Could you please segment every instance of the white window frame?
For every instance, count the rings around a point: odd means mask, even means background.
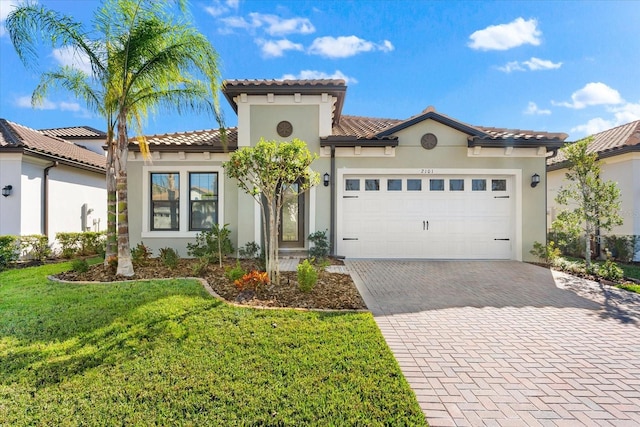
[[[193,166],[167,165],[165,166],[143,166],[143,172],[142,183],[143,187],[142,216],[142,238],[193,238],[202,231],[189,231],[189,172],[207,172],[218,173],[218,224],[225,224],[224,217],[224,169],[220,166]],[[178,173],[180,178],[180,199],[179,208],[181,212],[179,222],[179,230],[174,231],[166,230],[160,230],[152,231],[150,224],[150,209],[151,205],[150,192],[150,177],[151,173]],[[181,184],[186,182],[186,186]]]

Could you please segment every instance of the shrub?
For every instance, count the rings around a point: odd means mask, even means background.
[[[246,243],[243,247],[239,249],[239,256],[244,259],[254,259],[259,257],[261,252],[260,247],[255,241]]]
[[[101,253],[101,249],[103,245],[106,241],[106,236],[105,232],[84,232],[80,234],[79,239],[80,253],[83,255],[92,255]]]
[[[20,245],[23,255],[27,258],[39,261],[43,261],[51,255],[52,251],[48,241],[48,237],[43,235],[28,235],[20,237]]]
[[[165,247],[160,249],[159,254],[160,259],[163,265],[169,268],[173,268],[177,267],[179,259],[179,255],[175,249],[169,247]]]
[[[609,235],[604,237],[603,235],[604,245],[610,252],[612,257],[621,262],[626,263],[633,261],[636,252],[640,251],[640,236],[636,235]]]
[[[327,235],[327,230],[323,231],[317,231],[313,233],[308,236],[309,241],[315,245],[309,249],[309,256],[316,259],[324,259],[328,257],[330,250],[330,246],[329,241]]]
[[[236,263],[235,267],[231,268],[227,268],[225,271],[225,278],[233,282],[241,278],[247,273],[246,270],[244,270],[240,264],[239,259]]]
[[[613,260],[608,259],[602,264],[598,266],[597,273],[598,276],[607,280],[614,281],[620,281],[623,277],[623,270],[619,267],[617,265]]]
[[[536,241],[533,245],[533,249],[529,252],[533,255],[538,257],[543,262],[548,264],[552,264],[560,257],[561,253],[560,249],[557,247],[553,241],[551,241],[546,245]]]
[[[256,291],[258,289],[269,283],[269,278],[267,272],[259,272],[254,270],[246,274],[244,274],[241,278],[234,281],[235,286],[241,291],[250,290]]]
[[[209,265],[209,261],[208,258],[204,257],[199,259],[197,263],[192,266],[192,271],[195,276],[199,277],[203,277],[205,274]]]
[[[134,266],[143,266],[147,265],[151,257],[152,253],[151,249],[149,247],[145,246],[143,242],[139,242],[135,247],[131,249],[132,262]]]
[[[233,246],[229,238],[230,232],[228,228],[228,224],[224,224],[221,228],[219,224],[214,224],[211,230],[203,231],[196,235],[196,243],[187,243],[187,253],[191,256],[199,258],[206,257],[212,262],[218,262],[222,263],[222,259],[226,256],[234,252]]]
[[[318,273],[314,267],[306,258],[302,263],[298,264],[297,269],[297,275],[299,286],[301,291],[306,292],[310,292],[315,286],[317,282],[318,278]]]
[[[89,269],[89,265],[86,259],[76,259],[72,261],[71,268],[74,272],[80,273],[84,273],[88,271]]]
[[[79,251],[80,233],[74,232],[60,232],[55,234],[56,239],[61,247],[61,256],[67,259],[71,258]]]
[[[9,235],[2,235],[0,238],[0,271],[5,269],[19,258],[20,250],[19,243],[19,239],[17,236]]]

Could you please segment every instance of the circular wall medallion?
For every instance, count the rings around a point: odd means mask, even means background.
[[[421,144],[423,148],[430,150],[436,147],[437,143],[437,137],[432,133],[425,133],[421,138]]]
[[[278,123],[277,128],[277,132],[279,136],[284,137],[288,137],[292,134],[293,128],[291,123],[287,121],[282,121]]]

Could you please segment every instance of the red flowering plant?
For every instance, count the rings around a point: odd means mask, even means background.
[[[234,281],[235,286],[241,291],[250,290],[256,291],[258,288],[262,287],[270,282],[269,279],[268,273],[264,272],[259,272],[255,270],[243,275],[241,278]]]

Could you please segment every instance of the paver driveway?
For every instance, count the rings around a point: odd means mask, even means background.
[[[415,393],[431,426],[465,425],[527,426],[640,425],[640,298],[635,295],[577,279],[536,266],[513,261],[486,262],[346,260],[346,264]]]

